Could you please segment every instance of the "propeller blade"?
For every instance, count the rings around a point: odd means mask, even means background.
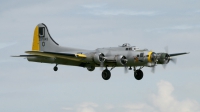
[[[104,62],[102,61],[100,64],[100,70],[102,71],[104,66]]]
[[[167,59],[165,59],[165,63],[163,64],[162,65],[164,69],[167,67],[167,62],[168,64]],[[166,53],[168,54],[168,46],[167,46],[164,48]],[[169,58],[170,58],[170,57],[169,56]]]
[[[124,66],[124,73],[128,73],[128,67],[126,66]]]
[[[165,52],[168,53],[168,46],[165,47]]]
[[[176,58],[170,58],[171,61],[175,64],[176,64],[177,60]]]
[[[155,73],[155,67],[156,66],[152,67],[151,72],[154,73]]]
[[[168,64],[162,64],[163,68],[165,69],[167,65]]]

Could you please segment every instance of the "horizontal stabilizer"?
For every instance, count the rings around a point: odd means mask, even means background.
[[[34,55],[42,56],[56,58],[69,59],[69,60],[80,61],[84,58],[86,58],[86,55],[82,54],[67,53],[63,53],[53,52],[48,52],[34,51],[26,51],[25,53],[31,54]]]
[[[38,55],[19,55],[17,56],[10,56],[13,57],[36,57]]]

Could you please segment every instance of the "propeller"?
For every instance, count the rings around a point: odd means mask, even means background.
[[[167,46],[164,48],[166,53],[168,53],[168,46]]]
[[[176,64],[177,60],[176,58],[171,58],[170,56],[170,60],[175,64]]]
[[[128,68],[125,64],[124,67],[124,73],[128,73]]]
[[[100,65],[100,70],[102,71],[104,67],[104,63],[106,59],[106,56],[110,56],[111,55],[111,51],[109,49],[105,56],[103,55],[99,55],[99,59],[101,60]],[[99,52],[100,52],[98,49],[96,50]]]
[[[104,66],[104,62],[101,62],[100,65],[100,70],[102,71]]]
[[[128,68],[126,64],[127,64],[128,60],[124,55],[121,59],[121,62],[124,66],[124,73],[128,73]]]
[[[169,61],[173,62],[175,65],[177,61],[177,59],[175,58],[170,57],[169,53],[168,55],[168,46],[165,47],[165,52],[167,53],[165,59],[165,63],[163,65],[164,70],[166,68]]]
[[[152,73],[155,73],[155,66],[153,66],[151,70]]]
[[[157,60],[155,63],[151,63],[152,68],[151,71],[153,73],[155,73],[155,67],[156,69]]]
[[[103,70],[105,60],[105,56],[102,54],[99,55],[100,65],[100,70]]]
[[[127,59],[130,59],[132,55],[132,52],[129,50],[127,54],[127,58],[125,63],[124,66],[124,73],[128,73],[128,66],[126,65],[128,61]]]
[[[151,68],[152,66],[151,72],[154,73],[155,73],[155,68],[157,64],[158,59],[157,58],[157,54],[154,52],[153,52],[150,57],[152,58],[150,59],[154,62],[150,63]]]

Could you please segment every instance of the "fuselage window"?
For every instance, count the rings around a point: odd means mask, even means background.
[[[140,57],[143,57],[144,55],[144,53],[140,53]]]
[[[44,37],[45,35],[45,27],[39,27],[39,35],[40,37]]]
[[[128,48],[125,49],[128,50]]]

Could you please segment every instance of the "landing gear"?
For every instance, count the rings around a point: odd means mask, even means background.
[[[102,73],[102,78],[105,80],[109,80],[111,76],[111,72],[106,68]]]
[[[143,72],[139,69],[140,70],[136,70],[134,73],[134,75],[135,79],[140,80],[143,78]]]
[[[58,69],[57,64],[56,65],[53,69],[55,71],[59,70]]]
[[[95,66],[87,66],[87,70],[90,71],[94,71],[95,70]]]
[[[135,66],[134,68],[134,76],[136,80],[141,80],[143,77],[143,73],[141,69],[144,67],[140,67],[140,69],[136,70]]]

